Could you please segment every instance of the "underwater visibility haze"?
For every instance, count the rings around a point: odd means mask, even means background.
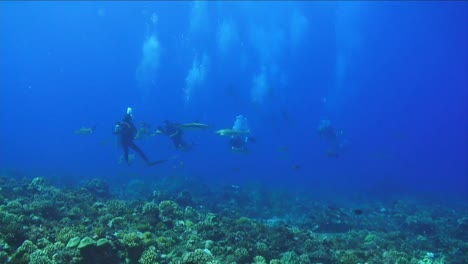
[[[468,263],[468,3],[463,1],[125,1],[112,2],[64,1],[1,1],[0,6],[0,196],[0,262],[21,263],[42,263],[38,259],[66,263]],[[16,215],[29,215],[20,222],[28,231],[5,225]],[[34,231],[35,225],[58,222],[61,230]],[[139,148],[148,158],[147,163],[134,148]],[[133,121],[136,130],[125,136]],[[122,148],[129,148],[128,163]],[[42,198],[49,206],[37,207]],[[103,224],[90,228],[90,221]],[[198,230],[188,239],[188,230]],[[50,207],[62,208],[50,214]],[[46,236],[50,245],[39,239]]]

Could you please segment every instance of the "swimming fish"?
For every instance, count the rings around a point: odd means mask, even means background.
[[[222,136],[228,136],[239,135],[243,135],[250,134],[250,130],[244,130],[226,129],[222,129],[215,132],[215,133]]]
[[[151,134],[151,136],[162,135],[164,134],[161,130],[157,129],[156,131]]]
[[[137,133],[135,137],[135,139],[140,139],[152,134],[150,129],[151,125],[147,123],[143,122],[141,122],[141,126],[138,128]]]
[[[195,129],[208,129],[209,127],[209,125],[201,123],[195,122],[190,123],[182,124],[178,127],[185,129],[190,129],[188,128]]]
[[[353,212],[355,215],[359,215],[363,214],[363,210],[361,209],[354,209]]]
[[[289,148],[285,146],[281,146],[277,149],[281,152],[288,152]]]
[[[90,128],[88,127],[82,127],[74,132],[76,133],[74,134],[81,135],[85,135],[94,133],[94,131],[96,127],[97,126],[94,126]]]
[[[301,168],[302,166],[299,164],[293,164],[292,167],[292,169],[297,170]]]
[[[339,157],[339,152],[332,150],[328,150],[327,152],[327,156],[331,158],[335,158]]]

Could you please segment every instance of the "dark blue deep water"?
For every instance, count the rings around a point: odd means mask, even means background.
[[[441,199],[466,204],[468,197],[468,45],[467,20],[468,4],[464,2],[371,2],[306,2],[178,2],[13,2],[0,2],[0,171],[10,177],[45,177],[68,186],[89,178],[101,178],[113,185],[125,184],[135,179],[151,184],[154,180],[188,177],[211,186],[256,184],[330,200],[382,200],[399,196],[427,199]],[[164,134],[134,140],[152,160],[171,158],[166,163],[148,168],[138,155],[130,166],[118,162],[122,153],[112,133],[115,123],[123,118],[128,106],[132,108],[135,124],[148,123],[152,132],[167,119],[182,123],[199,122],[209,125],[209,129],[184,130],[184,139],[194,144],[190,151],[177,150]],[[228,136],[220,136],[214,131],[232,127],[236,116],[242,114],[248,119],[251,135],[256,142],[247,142],[248,153],[231,151]],[[317,131],[322,120],[329,120],[341,146],[334,150],[335,144]],[[94,127],[94,134],[80,135],[75,133],[80,127]]]

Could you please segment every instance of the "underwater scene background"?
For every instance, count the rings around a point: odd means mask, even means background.
[[[0,263],[437,263],[468,263],[468,3],[461,1],[328,1],[199,1],[33,2],[1,1],[0,14]],[[127,144],[120,129],[128,116],[135,125],[134,143],[157,165],[148,166],[132,146],[126,163],[121,144]]]

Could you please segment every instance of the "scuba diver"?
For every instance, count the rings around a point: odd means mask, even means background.
[[[248,150],[246,146],[247,142],[255,142],[255,138],[250,136],[250,129],[248,125],[247,118],[242,115],[238,115],[235,121],[231,131],[231,136],[229,141],[230,147],[231,145],[231,150],[239,152],[247,152]],[[224,134],[226,134],[226,129]]]
[[[157,134],[163,134],[169,137],[172,141],[175,147],[176,148],[182,150],[190,150],[192,146],[193,145],[189,144],[183,140],[183,131],[180,124],[176,122],[165,120],[164,123],[164,127],[160,126],[157,127],[156,135]]]
[[[129,148],[133,149],[137,153],[141,156],[148,166],[150,166],[165,162],[167,160],[163,160],[155,161],[151,162],[144,153],[134,142],[135,137],[137,133],[137,129],[133,122],[132,108],[127,108],[127,112],[122,121],[116,123],[113,133],[114,134],[119,136],[119,142],[123,150],[124,154],[123,154],[125,162],[130,166],[129,155]]]
[[[330,157],[338,157],[340,153],[345,147],[345,141],[340,139],[343,133],[343,131],[342,130],[336,131],[334,127],[331,125],[331,121],[327,119],[322,119],[324,120],[321,120],[317,129],[317,131],[320,137],[321,137],[326,141],[329,146],[327,151],[327,155]]]
[[[248,150],[246,146],[247,143],[250,142],[255,142],[255,138],[247,136],[244,137],[237,135],[233,136],[230,137],[229,143],[233,151],[242,152],[247,152]]]

